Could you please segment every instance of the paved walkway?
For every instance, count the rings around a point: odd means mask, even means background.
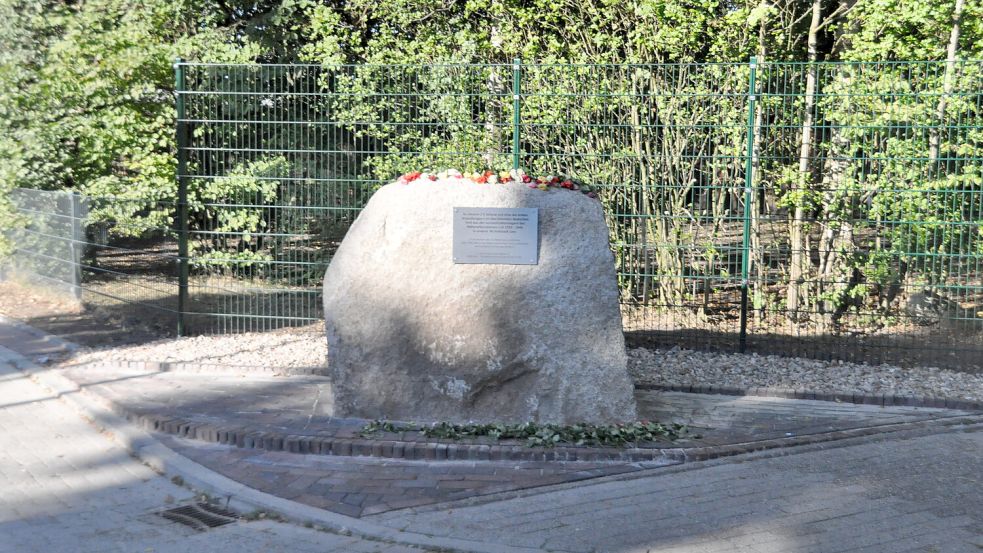
[[[983,418],[959,412],[905,407],[879,407],[790,400],[654,393],[640,396],[641,408],[658,416],[672,416],[701,429],[705,436],[689,445],[712,448],[744,439],[756,443],[832,431],[841,441],[659,468],[629,462],[583,463],[480,461],[461,462],[312,455],[251,449],[157,435],[179,452],[235,479],[294,501],[363,517],[358,523],[410,532],[425,540],[447,538],[533,550],[627,552],[857,552],[983,552]],[[234,524],[198,534],[157,517],[154,512],[191,500],[190,492],[157,475],[0,360],[0,516],[0,551],[258,551],[405,551],[400,546],[325,533],[271,521]],[[88,392],[130,402],[133,408],[173,409],[172,415],[251,420],[272,431],[291,432],[330,414],[330,405],[315,400],[323,384],[303,377],[298,380],[179,374],[123,374],[103,368],[72,376],[86,382]],[[0,328],[0,341],[37,355],[58,351],[57,345]],[[355,425],[339,421],[331,432],[350,431]],[[291,382],[300,383],[307,395],[291,393]],[[844,428],[863,429],[857,433],[835,434]]]
[[[430,441],[418,435],[392,435],[387,438],[407,440],[388,444],[404,451],[388,458],[351,456],[355,451],[338,455],[339,444],[349,449],[348,439],[355,438],[366,421],[332,418],[330,383],[322,377],[302,376],[279,377],[163,372],[136,367],[85,366],[57,371],[83,386],[87,393],[110,400],[134,420],[146,418],[167,422],[166,427],[179,430],[185,423],[206,425],[205,434],[219,438],[216,429],[232,429],[246,448],[162,436],[168,446],[196,462],[261,491],[348,516],[379,513],[391,510],[627,473],[678,463],[689,453],[723,445],[752,451],[752,444],[854,429],[920,422],[969,413],[938,409],[838,404],[834,402],[645,391],[636,393],[641,418],[688,424],[693,437],[674,443],[649,444],[653,448],[669,448],[676,457],[642,461],[570,462],[546,459],[522,460],[466,460],[434,462],[436,455],[417,454],[414,448]],[[332,441],[332,455],[295,455],[283,444],[293,442],[299,451],[304,439]],[[529,448],[516,444],[519,453],[530,454]],[[371,446],[382,454],[382,444]],[[366,444],[364,454],[374,453]]]
[[[592,484],[469,507],[463,506],[427,511],[401,511],[368,517],[376,522],[440,536],[467,536],[478,540],[557,551],[786,553],[889,552],[979,553],[983,548],[983,424],[969,431],[872,442],[853,446],[744,462],[733,462],[673,472],[669,469],[651,472],[642,478]]]
[[[95,553],[114,552],[143,553],[205,551],[212,553],[277,552],[410,552],[416,549],[347,537],[271,521],[241,522],[201,532],[159,517],[156,512],[185,504],[195,499],[190,490],[176,485],[152,471],[79,417],[75,411],[50,395],[7,363],[12,353],[0,347],[0,553]]]

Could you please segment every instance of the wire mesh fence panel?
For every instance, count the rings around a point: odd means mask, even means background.
[[[10,197],[20,223],[7,233],[15,250],[5,264],[7,276],[55,294],[68,295],[125,326],[138,323],[156,328],[163,333],[173,332],[177,316],[176,293],[176,240],[168,228],[156,225],[173,217],[174,204],[118,197],[90,197],[68,192],[14,189]]]
[[[972,366],[980,354],[980,201],[980,62],[825,63],[602,65],[505,65],[364,66],[188,66],[187,117],[193,138],[188,148],[194,302],[197,332],[261,329],[320,320],[318,282],[338,240],[374,190],[404,172],[452,167],[467,171],[519,166],[531,174],[563,174],[599,188],[608,218],[629,336],[658,345],[907,363],[937,362],[940,349],[949,365]]]
[[[344,66],[327,68],[305,65],[240,66],[187,65],[184,119],[190,138],[186,151],[188,172],[190,265],[189,324],[194,332],[233,332],[309,324],[322,319],[319,287],[325,268],[351,222],[377,187],[399,174],[420,167],[451,166],[478,169],[508,156],[506,107],[510,105],[510,66]]]
[[[596,188],[607,214],[629,342],[692,348],[982,369],[983,341],[983,62],[653,64],[623,65],[521,64],[485,65],[240,65],[178,64],[179,199],[86,198],[73,207],[58,200],[19,200],[23,214],[35,213],[34,234],[20,233],[20,259],[34,259],[34,272],[128,305],[150,305],[173,319],[178,310],[191,333],[227,333],[305,325],[321,321],[321,276],[350,225],[376,189],[408,171],[523,169],[533,175],[562,175]],[[59,217],[85,223],[56,228]]]
[[[745,64],[672,64],[664,65],[609,66],[533,65],[524,67],[522,113],[520,129],[523,165],[536,173],[560,173],[601,188],[617,264],[627,330],[650,343],[733,350],[739,346],[741,265],[746,246],[743,224],[746,209],[744,197],[749,66]],[[713,340],[705,340],[707,330],[717,332]]]
[[[767,64],[762,70],[759,105],[753,131],[757,143],[755,185],[762,202],[755,213],[752,282],[751,338],[754,350],[862,361],[957,366],[978,370],[983,362],[983,277],[981,229],[983,214],[981,67],[980,62],[941,63],[907,62],[893,63]]]
[[[59,295],[69,295],[75,299],[81,298],[81,271],[82,253],[80,237],[84,234],[83,223],[87,206],[80,196],[67,192],[55,192],[21,189],[13,189],[10,198],[21,224],[5,233],[14,247],[14,254],[7,260],[5,272],[12,277],[23,280],[34,280],[37,285]]]

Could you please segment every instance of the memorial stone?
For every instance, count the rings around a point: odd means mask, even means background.
[[[635,406],[628,376],[613,258],[600,202],[572,190],[533,190],[520,183],[483,184],[455,178],[386,185],[372,197],[345,237],[324,277],[324,301],[330,374],[338,415],[411,421],[605,423],[634,420]]]

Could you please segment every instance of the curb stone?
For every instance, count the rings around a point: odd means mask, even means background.
[[[241,512],[257,510],[275,513],[295,522],[316,524],[341,535],[354,535],[372,540],[450,552],[499,553],[533,553],[540,549],[491,544],[461,539],[430,536],[397,529],[319,509],[261,492],[208,469],[176,453],[144,430],[123,419],[86,393],[73,381],[37,365],[26,358],[0,345],[0,360],[9,362],[38,385],[66,403],[97,428],[157,472],[168,476],[180,476],[186,484],[200,492],[206,492],[214,496],[228,498],[230,507]]]
[[[812,400],[863,405],[919,407],[928,408],[941,408],[970,411],[983,411],[983,402],[976,402],[964,399],[920,396],[902,396],[891,394],[863,394],[843,392],[824,392],[774,387],[754,387],[740,388],[728,386],[687,384],[652,384],[643,383],[635,385],[635,389],[674,392],[695,393],[734,396],[749,396]]]
[[[983,411],[983,403],[964,399],[914,395],[904,396],[889,394],[865,394],[853,392],[827,392],[777,387],[740,387],[703,384],[661,384],[638,383],[633,386],[637,390],[647,390],[717,395],[769,397],[821,401],[862,405],[934,408],[974,411]],[[119,369],[140,370],[156,372],[178,372],[182,373],[287,377],[294,376],[320,376],[321,367],[270,367],[236,366],[182,362],[163,362],[111,360],[89,362],[72,366],[77,367],[95,366]],[[14,323],[22,329],[40,337],[51,336],[21,323]],[[78,350],[79,346],[52,336],[50,341],[63,344],[72,351]],[[0,322],[12,322],[0,316]]]
[[[36,365],[21,357],[13,363],[33,380],[49,390],[154,469],[162,473],[181,476],[190,485],[218,496],[230,498],[230,505],[237,509],[256,508],[281,514],[296,522],[310,521],[341,534],[354,534],[371,539],[452,551],[500,551],[505,552],[538,551],[533,549],[491,545],[450,538],[437,538],[377,525],[365,519],[355,519],[299,504],[258,491],[213,472],[181,456],[158,441],[150,434],[135,428],[100,404],[108,401],[94,392],[87,391],[55,371]],[[743,452],[742,459],[789,455],[810,450],[839,447],[860,441],[869,436],[876,440],[896,436],[903,437],[911,432],[952,431],[983,425],[983,414],[949,417],[913,423],[902,423],[855,431],[844,431],[842,436],[829,438],[837,441],[828,444],[820,440],[796,449],[779,448],[768,450],[762,447],[751,447]],[[725,455],[719,455],[708,461],[697,461],[694,455],[687,463],[655,470],[666,471],[691,470],[707,464],[723,462]],[[172,419],[173,426],[187,432],[208,426]],[[627,478],[641,477],[652,474],[652,469],[628,474]],[[625,475],[614,475],[603,479],[626,479]],[[729,451],[726,456],[739,455],[742,451]],[[0,357],[9,350],[0,347]],[[875,430],[868,434],[856,433],[866,430]]]

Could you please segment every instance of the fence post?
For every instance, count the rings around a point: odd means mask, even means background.
[[[177,311],[177,333],[179,337],[185,335],[187,331],[184,316],[187,307],[189,270],[188,263],[188,212],[187,189],[187,126],[184,101],[185,81],[185,67],[181,58],[177,58],[174,64],[175,76],[176,111],[176,133],[178,202],[177,206],[178,230],[178,253],[179,273]]]
[[[85,214],[83,211],[83,198],[79,192],[75,191],[71,193],[71,246],[70,250],[71,262],[73,268],[72,281],[72,293],[75,299],[80,301],[82,298],[82,275],[83,277],[82,264],[84,255],[85,231]]]
[[[521,104],[521,59],[516,57],[513,61],[513,134],[512,139],[513,169],[517,170],[520,169],[520,124],[521,120],[520,116]]]
[[[746,352],[747,340],[748,297],[751,218],[753,204],[753,168],[754,146],[754,128],[756,97],[756,73],[758,62],[757,57],[751,57],[749,65],[750,69],[748,97],[747,140],[746,152],[743,225],[743,238],[741,272],[741,302],[739,348],[740,353]]]

